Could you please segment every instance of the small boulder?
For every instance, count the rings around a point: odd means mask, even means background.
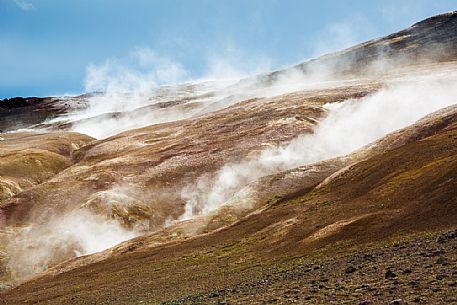
[[[436,264],[446,265],[447,264],[447,260],[443,257],[439,257],[436,261]]]
[[[408,267],[404,269],[402,273],[404,274],[408,274],[412,273],[411,269]]]
[[[443,280],[445,276],[442,274],[438,274],[437,276],[436,274],[436,278],[435,276],[436,280],[442,281],[440,280]]]
[[[353,266],[350,266],[345,269],[345,273],[350,274],[350,273],[354,273],[357,269]]]
[[[385,274],[385,278],[388,279],[392,279],[397,277],[397,275],[393,272],[391,270],[387,270]]]

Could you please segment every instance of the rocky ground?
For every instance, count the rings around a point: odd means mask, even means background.
[[[457,304],[457,229],[443,234],[430,234],[424,237],[418,237],[405,241],[392,242],[381,248],[370,248],[345,255],[318,259],[295,259],[271,268],[263,278],[223,289],[189,296],[182,299],[164,302],[163,304],[351,304]]]

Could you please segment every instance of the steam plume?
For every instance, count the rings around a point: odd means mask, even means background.
[[[286,145],[262,151],[257,158],[243,160],[238,163],[226,164],[217,172],[213,175],[207,174],[200,177],[196,183],[185,186],[182,190],[181,196],[186,202],[185,212],[181,218],[186,219],[190,218],[197,214],[211,212],[218,208],[236,192],[248,183],[260,177],[299,166],[347,154],[393,131],[409,125],[424,116],[437,110],[453,104],[457,101],[456,75],[424,77],[416,78],[392,84],[374,94],[359,100],[349,100],[337,103],[325,104],[327,115],[318,126],[314,134],[307,134],[299,136]]]

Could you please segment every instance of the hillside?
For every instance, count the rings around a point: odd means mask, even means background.
[[[112,95],[99,93],[76,97],[11,99],[0,102],[0,264],[1,301],[6,304],[197,304],[289,304],[373,304],[456,303],[457,157],[457,11],[426,19],[403,31],[306,62],[295,67],[226,84],[208,82],[160,88],[146,99],[127,94],[120,99],[130,104],[116,104]],[[113,103],[109,108],[99,106],[112,99]]]

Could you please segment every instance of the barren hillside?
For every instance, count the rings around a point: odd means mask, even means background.
[[[0,101],[0,291],[0,304],[157,304],[289,304],[375,304],[456,303],[457,259],[455,253],[457,189],[457,12],[452,12],[426,19],[403,31],[306,62],[294,67],[229,83],[217,82],[192,83],[159,88],[146,97],[127,93],[121,97],[97,92],[76,97],[11,99]]]

